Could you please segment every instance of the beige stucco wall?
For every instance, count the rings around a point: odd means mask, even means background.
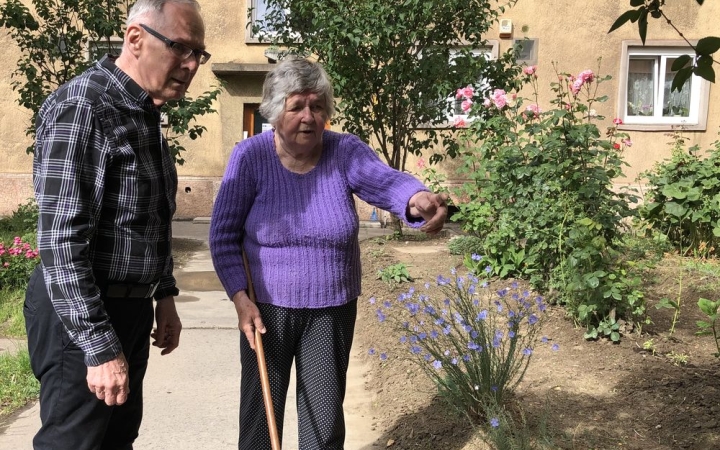
[[[602,130],[609,125],[617,110],[617,96],[622,40],[638,39],[636,24],[629,24],[610,34],[606,33],[617,17],[629,7],[627,2],[578,2],[574,0],[521,0],[501,17],[513,20],[514,38],[539,38],[538,67],[541,106],[548,108],[552,95],[549,84],[555,76],[551,62],[556,61],[563,72],[578,73],[585,69],[597,70],[597,57],[602,57],[601,73],[614,77],[603,85],[602,92],[609,96],[609,101],[595,109],[607,119],[599,125]],[[214,105],[219,114],[200,117],[198,121],[208,128],[201,139],[185,142],[185,164],[179,167],[178,217],[186,218],[209,215],[224,169],[232,148],[243,136],[243,103],[259,103],[263,74],[239,71],[221,76],[227,88]],[[30,178],[32,159],[23,150],[32,142],[23,134],[31,115],[16,103],[17,95],[10,87],[10,76],[20,54],[11,39],[3,34],[0,41],[4,49],[0,71],[0,99],[3,115],[0,121],[0,180],[5,188],[0,196],[0,215],[8,214],[33,194]],[[246,43],[246,8],[243,1],[229,3],[217,0],[201,0],[206,24],[206,44],[212,60],[200,69],[190,89],[190,95],[195,96],[212,88],[219,81],[212,69],[227,63],[261,64],[267,62],[263,54],[265,46],[255,43]],[[717,34],[716,18],[720,16],[720,3],[707,1],[701,8],[689,1],[669,3],[665,11],[690,40]],[[625,182],[632,182],[639,173],[669,155],[666,132],[642,132],[630,131],[634,144],[625,155],[632,167],[626,170]],[[706,148],[716,139],[720,123],[720,96],[716,85],[711,85],[707,132],[685,132],[690,143]],[[678,39],[676,33],[662,21],[652,20],[648,30],[648,37],[654,39]],[[501,53],[512,45],[512,39],[500,38],[497,31],[491,31],[487,38],[499,41]],[[459,162],[450,162],[443,166],[453,183],[461,180],[454,173]],[[418,174],[415,158],[410,158],[407,170]],[[359,205],[361,219],[369,215],[369,208]],[[522,32],[523,25],[527,25],[527,32]]]

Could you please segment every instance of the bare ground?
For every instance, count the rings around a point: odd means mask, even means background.
[[[705,450],[720,449],[720,362],[712,355],[716,350],[712,337],[695,335],[696,321],[704,318],[696,305],[700,296],[715,300],[720,289],[717,271],[703,270],[709,264],[667,256],[654,271],[644,290],[653,323],[624,336],[618,345],[605,340],[587,341],[559,306],[550,306],[542,332],[561,347],[555,353],[545,346],[537,347],[528,371],[518,389],[512,407],[520,421],[520,411],[527,425],[536,437],[545,437],[549,449],[606,449],[659,450],[682,449]],[[381,448],[402,449],[463,450],[490,448],[483,442],[483,432],[452,412],[437,395],[434,387],[417,366],[407,360],[391,358],[383,362],[376,356],[367,355],[372,370],[366,386],[374,399],[373,425],[384,434],[377,444]],[[377,278],[377,271],[397,262],[405,262],[418,287],[461,265],[461,258],[449,254],[446,238],[426,240],[390,241],[378,238],[362,242],[363,274],[363,294],[360,299],[356,335],[357,344],[366,350],[373,348],[395,349],[404,352],[395,336],[379,323],[369,298],[394,298],[409,287],[393,288]],[[673,310],[654,308],[662,297],[681,300],[681,312],[674,333],[669,335]]]

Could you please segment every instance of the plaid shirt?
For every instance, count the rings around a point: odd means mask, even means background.
[[[72,339],[85,352],[85,364],[95,366],[116,358],[122,349],[105,311],[97,284],[109,282],[142,283],[160,282],[155,295],[156,299],[177,295],[171,253],[171,219],[175,211],[177,176],[175,165],[161,131],[159,111],[145,91],[115,65],[113,59],[106,56],[85,72],[58,89],[44,102],[37,119],[33,174],[35,193],[39,208],[38,243],[45,280],[54,307]]]

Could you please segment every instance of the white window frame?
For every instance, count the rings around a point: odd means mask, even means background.
[[[458,100],[456,97],[456,92],[452,92],[450,96],[446,100],[449,105],[449,110],[447,116],[447,124],[451,126],[456,122],[454,121],[462,119],[467,122],[475,119],[473,118],[469,118],[467,114],[456,114],[454,111]],[[498,58],[499,50],[499,41],[493,40],[489,40],[486,45],[481,48],[473,49],[472,52],[474,56],[486,55],[489,59],[494,60]],[[462,47],[450,48],[450,62],[453,63],[454,56]],[[483,80],[479,80],[479,83],[477,87],[480,87],[483,83],[487,83]],[[479,97],[475,96],[474,101],[482,101]],[[457,88],[461,88],[465,86],[460,86]]]
[[[267,5],[265,0],[250,0],[246,3],[248,4],[248,11],[251,11],[250,24],[246,29],[246,43],[258,43],[260,42],[257,36],[253,34],[252,29],[252,25],[259,19],[257,6],[259,3],[263,5],[263,11],[267,11]]]
[[[617,117],[621,118],[623,123],[619,128],[624,130],[653,131],[680,129],[706,131],[708,110],[710,85],[708,81],[694,75],[692,77],[692,86],[690,96],[690,106],[689,117],[662,117],[662,110],[664,91],[664,76],[666,69],[666,62],[668,58],[675,58],[685,54],[693,54],[692,48],[683,41],[668,41],[664,40],[652,41],[646,41],[644,46],[640,40],[628,40],[622,42],[622,56],[619,77],[619,90],[617,110]],[[629,115],[627,110],[628,94],[628,74],[631,57],[640,59],[645,58],[657,61],[654,68],[654,78],[655,82],[654,97],[655,112],[653,116]]]

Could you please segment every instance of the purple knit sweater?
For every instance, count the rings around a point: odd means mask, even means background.
[[[257,301],[290,308],[317,308],[342,305],[358,297],[361,291],[361,272],[358,237],[359,225],[353,194],[372,205],[405,218],[408,200],[416,193],[427,189],[414,176],[391,169],[364,143],[354,135],[325,131],[323,137],[323,152],[315,168],[304,174],[291,173],[281,163],[275,149],[272,130],[239,142],[233,151],[213,209],[210,231],[210,249],[216,272],[230,298],[239,291],[248,288],[241,251],[243,245],[247,254]],[[423,222],[410,222],[410,226],[419,227]]]

